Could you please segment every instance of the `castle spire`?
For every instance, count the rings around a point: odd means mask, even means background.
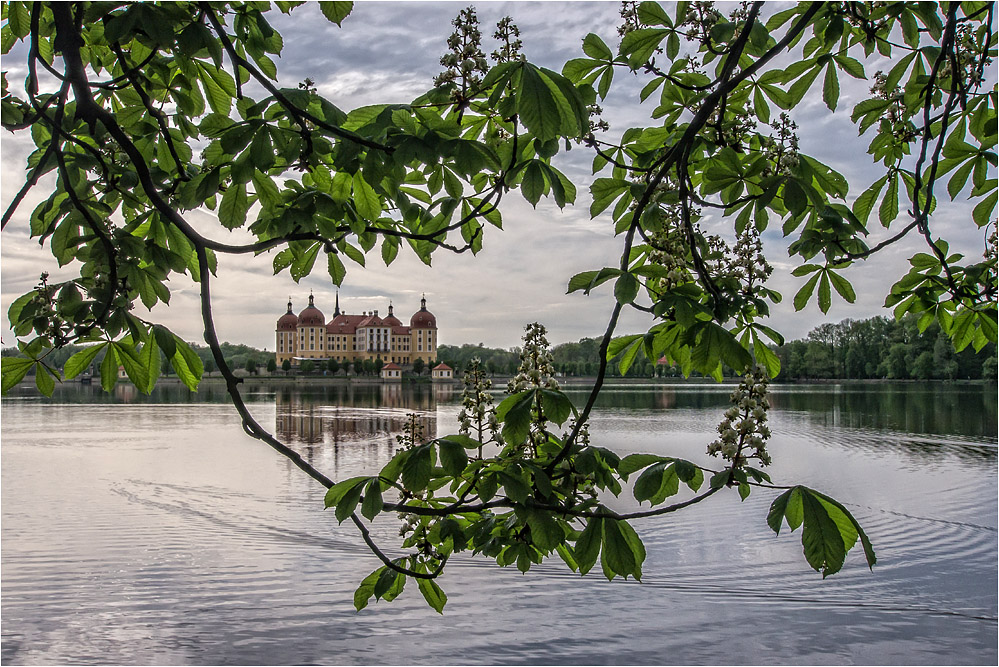
[[[421,311],[425,311],[427,310],[426,306],[426,302],[425,293],[424,293],[421,299]]]
[[[287,306],[287,311],[288,313],[292,313],[292,303],[291,296],[289,296]]]
[[[314,307],[314,296],[311,290],[310,289],[309,302],[309,307]]]
[[[334,317],[339,316],[341,313],[339,308],[338,291],[336,293],[335,302],[335,306]]]
[[[389,317],[395,316],[393,314],[393,307],[391,299],[390,302],[388,309],[388,313]]]

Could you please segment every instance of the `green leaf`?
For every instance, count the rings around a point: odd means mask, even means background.
[[[437,583],[431,579],[418,578],[417,583],[420,591],[430,607],[440,614],[443,614],[443,609],[447,601],[447,596]]]
[[[635,533],[625,521],[603,520],[602,553],[610,570],[614,573],[624,577],[633,576],[637,579],[641,579],[641,566],[645,556],[644,547],[640,552],[636,547],[633,536],[625,532]],[[638,545],[642,544],[639,539]]]
[[[596,216],[611,205],[614,201],[630,188],[630,183],[624,179],[614,178],[598,178],[593,181],[590,188],[593,201],[590,207],[590,212],[591,218]]]
[[[853,205],[853,211],[860,221],[866,225],[870,213],[877,198],[888,179],[887,174],[876,181],[856,199]]]
[[[993,220],[993,212],[996,207],[997,201],[999,197],[999,191],[994,191],[978,204],[974,208],[972,215],[974,221],[979,227],[983,227]]]
[[[696,345],[692,350],[692,358],[702,372],[710,373],[720,360],[738,373],[752,364],[752,358],[748,350],[743,347],[731,332],[713,322],[704,322],[701,326],[701,333]]]
[[[780,371],[781,366],[779,358],[763,341],[758,338],[754,331],[753,336],[753,350],[757,363],[765,367],[770,378],[776,378]]]
[[[862,63],[851,57],[842,55],[834,56],[835,62],[840,66],[842,70],[846,72],[852,77],[860,79],[866,79],[866,74]]]
[[[160,356],[159,348],[154,335],[149,335],[142,348],[139,355],[140,362],[145,369],[147,381],[146,386],[140,388],[145,394],[150,394],[156,383],[161,371]]]
[[[262,206],[266,210],[270,210],[281,204],[282,200],[279,190],[272,179],[265,174],[261,174],[255,170],[251,178],[255,192]]]
[[[522,73],[517,95],[518,110],[521,120],[526,128],[538,139],[543,142],[556,137],[562,124],[558,106],[554,96],[536,68],[528,63],[524,63],[521,68]]]
[[[445,473],[452,476],[458,476],[464,471],[468,464],[468,457],[465,451],[465,446],[461,443],[447,438],[438,440],[438,446],[441,465]],[[477,448],[480,443],[474,441]]]
[[[811,493],[818,497],[829,510],[829,506],[835,507],[850,523],[853,530],[860,539],[865,553],[865,557],[870,569],[873,569],[873,565],[877,562],[876,554],[868,537],[858,522],[853,516],[841,503],[826,495],[810,489]],[[850,530],[842,526],[842,519],[830,510],[831,516],[833,516],[841,530],[847,550],[855,543],[856,538],[850,539]]]
[[[647,0],[638,5],[638,16],[640,23],[647,25],[660,25],[672,27],[673,23],[671,19],[667,13],[659,3]]]
[[[145,364],[140,358],[138,353],[133,345],[121,342],[110,343],[117,353],[119,361],[124,369],[127,376],[132,383],[142,391],[148,384],[148,374]]]
[[[402,470],[402,481],[405,488],[411,492],[419,492],[426,488],[429,483],[433,467],[433,449],[427,445],[422,445],[413,449],[403,465]]]
[[[627,476],[652,464],[667,460],[660,456],[652,454],[639,454],[627,455],[619,464],[617,470],[627,480]]]
[[[353,190],[355,207],[360,215],[367,220],[374,222],[377,221],[382,209],[380,200],[377,194],[374,190],[365,180],[359,171],[353,177]]]
[[[341,286],[346,273],[346,269],[338,254],[332,252],[327,255],[328,261],[328,271],[333,283],[337,286]]]
[[[630,347],[629,346],[619,361],[618,367],[619,372],[622,376],[626,375],[629,369],[637,357],[638,353],[642,350],[644,342],[644,336],[640,336]]]
[[[395,599],[401,592],[405,584],[406,576],[401,573],[389,568],[381,574],[375,584],[373,592],[376,599],[382,599],[389,601]],[[395,559],[393,563],[399,564],[402,559]]]
[[[823,89],[823,99],[827,106],[831,111],[835,111],[839,98],[840,90],[837,73],[832,61],[830,61],[826,68]]]
[[[118,362],[114,347],[108,343],[106,349],[106,353],[100,366],[101,384],[104,391],[110,393],[113,389],[117,382],[118,376]]]
[[[785,518],[792,532],[798,528],[802,523],[803,519],[802,490],[803,487],[796,487],[790,491],[790,495],[786,504],[785,513]]]
[[[175,352],[171,359],[171,365],[178,376],[191,391],[196,391],[203,373],[203,364],[196,352],[185,342],[177,336],[173,336],[175,348]]]
[[[704,481],[703,471],[696,465],[688,461],[680,459],[676,459],[673,466],[678,479],[686,484],[691,490],[695,492],[699,490]]]
[[[31,359],[15,357],[3,357],[1,362],[2,366],[0,373],[2,376],[2,391],[5,393],[23,379],[35,362]]]
[[[793,107],[799,104],[816,78],[821,69],[820,65],[811,69],[791,85],[787,92],[787,97],[789,104]]]
[[[619,48],[621,55],[627,56],[631,69],[637,69],[647,63],[660,44],[670,33],[670,29],[660,28],[642,28],[628,32],[623,38]]]
[[[108,343],[92,345],[84,348],[73,355],[66,361],[63,371],[66,380],[74,378],[89,367],[101,350],[105,348]]]
[[[199,62],[199,69],[203,70],[199,78],[203,85],[206,97],[213,112],[223,115],[230,114],[233,98],[218,82],[210,73],[211,66]]]
[[[176,351],[176,339],[173,333],[165,327],[161,325],[153,325],[153,333],[157,343],[160,348],[168,358],[172,358]]]
[[[898,173],[894,172],[891,176],[886,193],[879,208],[879,219],[882,225],[887,228],[898,215],[899,211],[899,203],[898,199],[899,191],[899,180]]]
[[[463,434],[452,434],[440,438],[441,442],[445,440],[459,445],[465,449],[476,449],[483,445],[482,443],[475,439]]]
[[[617,302],[623,305],[631,304],[637,296],[640,285],[635,276],[629,273],[623,273],[616,282],[614,291]]]
[[[329,194],[338,203],[344,203],[349,199],[352,189],[352,179],[351,175],[345,172],[337,172],[331,179]]]
[[[856,294],[850,282],[844,277],[831,270],[827,272],[833,286],[843,299],[850,303],[854,303],[856,299]]]
[[[507,472],[500,472],[498,475],[499,480],[505,490],[506,495],[512,500],[517,503],[525,503],[531,494],[531,488],[524,478],[518,475]]]
[[[387,566],[382,566],[374,571],[362,580],[355,592],[353,598],[355,609],[359,611],[367,606],[369,600],[374,594],[374,589],[375,585],[385,570],[388,570]]]
[[[10,2],[7,8],[7,27],[15,37],[20,38],[27,37],[30,32],[30,13],[27,2]]]
[[[530,528],[532,541],[536,548],[545,553],[549,553],[565,540],[565,534],[560,524],[549,511],[530,509],[527,514],[527,523]]]
[[[36,387],[44,396],[51,397],[55,386],[55,379],[47,367],[41,362],[36,362],[35,367],[35,379]]]
[[[525,170],[523,178],[521,182],[521,190],[524,197],[529,202],[535,207],[544,192],[545,186],[545,181],[544,176],[538,161],[531,161]]]
[[[525,440],[529,432],[531,420],[531,410],[535,394],[535,390],[527,390],[512,395],[503,400],[496,408],[497,419],[503,423],[502,435],[505,440],[512,444],[520,444]]]
[[[573,414],[573,406],[571,400],[562,392],[558,390],[540,389],[544,414],[547,419],[559,425],[563,424]]]
[[[218,214],[219,220],[227,229],[234,229],[242,226],[246,223],[247,212],[249,208],[249,202],[245,185],[241,183],[230,185],[223,195]]]
[[[610,49],[599,36],[593,33],[589,33],[583,40],[583,44],[582,48],[585,54],[595,59],[602,60],[613,60],[613,54]]]
[[[576,541],[574,547],[575,558],[581,575],[586,575],[596,562],[599,554],[602,532],[602,523],[606,520],[599,518],[590,518],[580,536]]]
[[[331,22],[335,23],[340,27],[343,20],[351,13],[354,3],[350,1],[319,1],[320,9],[325,17]]]
[[[348,489],[339,500],[336,504],[336,508],[333,512],[338,522],[341,523],[351,515],[357,507],[357,503],[361,501],[361,484],[358,483]]]
[[[599,271],[586,271],[573,276],[568,285],[567,294],[580,290],[584,290],[584,294],[588,294],[592,289],[609,280],[622,274],[621,269],[609,268],[604,268]]]
[[[378,478],[372,478],[365,487],[361,511],[362,515],[371,521],[382,511],[384,504],[382,496],[381,483]]]
[[[386,266],[389,266],[397,256],[399,248],[399,242],[397,237],[385,237],[382,243],[381,249],[382,259]]]
[[[788,490],[777,497],[772,503],[767,516],[767,522],[771,529],[778,535],[782,526],[789,500],[793,490]]]
[[[804,211],[808,202],[807,197],[804,191],[795,179],[788,179],[785,183],[782,190],[782,196],[784,205],[793,215],[798,215]]]
[[[793,301],[795,311],[800,311],[806,306],[813,293],[821,273],[815,273],[802,287],[796,294]]]
[[[639,503],[652,498],[658,494],[664,482],[664,474],[666,470],[672,463],[671,461],[662,461],[647,468],[639,477],[636,481],[633,491],[633,495]]]
[[[818,295],[818,302],[820,310],[824,313],[827,313],[831,305],[831,296],[829,272],[825,271],[816,275],[820,276]]]
[[[837,523],[830,517],[826,506],[815,496],[802,488],[803,526],[802,542],[806,561],[817,571],[821,571],[824,578],[839,571],[845,561],[846,549]]]
[[[335,513],[337,519],[340,523],[353,512],[360,498],[363,483],[371,478],[368,476],[359,476],[337,483],[326,492],[324,499],[325,508],[336,507]]]

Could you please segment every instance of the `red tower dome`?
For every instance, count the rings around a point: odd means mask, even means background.
[[[278,319],[277,324],[277,331],[295,331],[298,324],[298,318],[292,311],[292,303],[290,297],[287,306],[287,312]]]
[[[314,297],[310,293],[309,300],[309,306],[300,313],[298,317],[298,326],[325,326],[325,319],[323,314],[319,309],[314,306]]]
[[[383,324],[394,327],[403,326],[400,320],[394,316],[392,303],[390,302],[388,310],[388,316],[382,320]]]
[[[436,319],[434,315],[426,309],[426,301],[425,296],[421,299],[421,309],[411,317],[411,328],[433,329],[437,329]]]

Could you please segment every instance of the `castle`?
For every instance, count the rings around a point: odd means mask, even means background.
[[[388,307],[388,316],[380,318],[377,310],[359,315],[349,315],[340,311],[338,293],[332,319],[327,324],[323,313],[314,305],[314,297],[310,294],[308,307],[295,316],[289,296],[286,313],[277,320],[276,333],[276,360],[279,367],[286,360],[296,366],[303,360],[333,360],[350,362],[380,359],[387,363],[410,365],[418,358],[426,362],[435,361],[437,354],[437,325],[435,316],[427,310],[425,295],[421,300],[421,308],[411,317],[409,326],[405,326],[394,316],[391,301]]]

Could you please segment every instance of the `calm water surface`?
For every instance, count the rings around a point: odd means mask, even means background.
[[[831,385],[773,388],[772,474],[776,482],[799,482],[830,493],[848,505],[873,540],[880,561],[871,573],[855,548],[841,573],[824,581],[801,556],[800,533],[774,536],[764,519],[775,493],[757,489],[744,503],[728,492],[677,514],[636,523],[649,551],[642,583],[579,578],[555,560],[524,575],[480,560],[456,559],[440,582],[450,597],[443,617],[428,609],[414,585],[397,600],[354,613],[351,594],[361,578],[379,565],[358,536],[322,510],[323,489],[267,447],[244,436],[220,386],[207,386],[196,396],[177,386],[158,388],[152,398],[74,386],[62,387],[52,402],[23,389],[2,402],[2,663],[67,663],[260,664],[636,663],[997,664],[997,423],[995,386]],[[247,388],[254,413],[328,475],[337,479],[375,471],[389,459],[407,413],[417,412],[429,435],[453,433],[459,393],[425,387],[259,385]],[[593,416],[593,441],[622,453],[645,451],[677,455],[708,465],[717,464],[704,454],[732,387],[620,385],[608,387]],[[382,515],[372,530],[391,551],[398,524]],[[581,405],[586,393],[569,388],[572,400]]]

